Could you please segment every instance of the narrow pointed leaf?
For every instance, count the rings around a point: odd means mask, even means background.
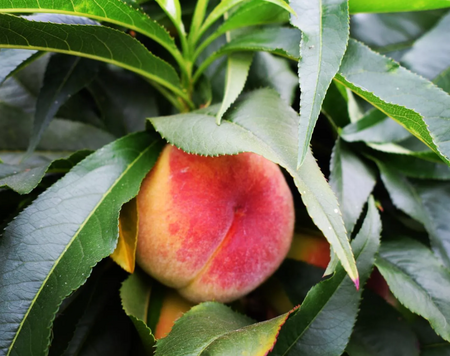
[[[348,232],[351,233],[375,185],[377,177],[373,168],[356,155],[346,143],[338,139],[333,150],[330,166],[330,179],[329,183],[337,197],[341,208],[345,225]]]
[[[79,163],[74,169],[50,188],[29,206],[6,228],[3,236],[0,240],[0,310],[0,353],[7,355],[44,355],[49,344],[50,329],[57,310],[62,300],[86,281],[94,265],[114,251],[117,241],[118,230],[117,223],[121,205],[129,200],[137,194],[142,180],[154,163],[162,146],[162,142],[146,133],[138,133],[126,137],[106,146]]]
[[[220,124],[223,115],[236,100],[243,89],[245,85],[250,67],[253,57],[253,53],[234,53],[229,55],[227,62],[227,69],[226,73],[224,97],[221,106],[217,115],[217,124]]]
[[[251,319],[233,311],[228,307],[219,303],[207,302],[194,307],[180,318],[175,324],[171,333],[166,337],[157,342],[156,356],[172,356],[181,355],[185,356],[246,354],[256,356],[265,356],[275,343],[280,328],[285,322],[290,313],[284,314],[276,318],[259,323],[253,324]]]
[[[183,95],[178,76],[174,69],[167,63],[152,54],[140,43],[129,35],[110,28],[99,26],[81,26],[34,22],[10,15],[0,14],[0,47],[11,48],[23,48],[57,52],[85,57],[113,64],[135,72],[168,88]],[[122,50],[127,47],[127,51]]]
[[[314,128],[316,123],[328,88],[340,65],[347,46],[349,35],[349,17],[347,0],[329,0],[315,1],[291,0],[290,3],[298,16],[291,16],[291,23],[302,31],[302,39],[300,43],[300,60],[298,66],[298,73],[301,92],[300,101],[299,148],[298,153],[298,167],[302,164],[307,153]]]
[[[4,80],[10,76],[15,71],[25,62],[31,58],[31,57],[37,53],[37,51],[30,50],[12,49],[0,49],[0,62],[2,65],[0,68],[0,86],[4,81]]]
[[[30,142],[28,149],[28,155],[34,151],[47,127],[62,105],[72,96],[89,84],[94,78],[97,72],[98,66],[98,62],[78,57],[59,55],[54,55],[49,61],[42,86],[37,101],[36,110]]]
[[[149,18],[150,17],[137,8],[133,8],[121,1],[115,0],[74,0],[70,1],[60,0],[16,0],[12,1],[6,0],[0,0],[0,13],[55,13],[87,17],[99,21],[112,23],[135,31],[143,34],[156,41],[172,53],[176,55],[178,50],[173,39],[163,27]]]
[[[274,27],[265,27],[256,32],[252,32],[236,37],[228,43],[221,47],[215,52],[205,59],[195,74],[194,80],[197,80],[206,68],[223,55],[230,53],[242,51],[261,51],[268,52],[295,60],[298,60],[299,54],[299,48],[297,44],[300,40],[300,31],[292,28]]]
[[[135,327],[138,333],[144,348],[149,355],[154,351],[153,347],[155,343],[155,339],[151,329],[147,325],[148,311],[152,289],[150,277],[140,270],[138,270],[133,274],[131,275],[124,281],[120,290],[120,295],[124,311],[129,316]]]
[[[126,271],[130,273],[133,273],[135,269],[135,256],[137,243],[138,221],[137,203],[135,198],[123,205],[120,212],[119,223],[119,237],[116,249],[114,251],[111,255],[111,258]]]
[[[358,284],[358,274],[336,198],[320,170],[310,151],[304,165],[297,171],[296,166],[297,137],[295,133],[298,122],[298,116],[274,91],[265,89],[253,92],[239,100],[235,106],[225,118],[220,126],[215,125],[215,117],[218,107],[197,112],[169,117],[151,118],[150,122],[169,142],[178,146],[187,152],[209,155],[236,154],[242,152],[253,152],[259,154],[283,167],[293,176],[297,187],[310,216],[329,241],[344,267],[353,280]]]
[[[390,289],[399,302],[415,313],[419,314],[429,321],[434,330],[445,340],[450,341],[450,306],[448,302],[448,292],[450,288],[450,272],[441,265],[427,247],[416,241],[409,238],[404,237],[382,243],[376,265],[388,284]]]
[[[280,335],[273,351],[270,355],[280,355],[339,356],[343,353],[351,335],[358,311],[362,291],[356,291],[342,266],[338,266],[334,275],[327,280],[321,282],[311,289],[299,309],[286,323],[281,330]],[[373,197],[369,201],[369,208],[362,227],[352,244],[361,278],[362,286],[368,278],[373,268],[375,255],[379,248],[381,229],[381,221],[374,203]]]
[[[450,268],[450,229],[447,214],[448,204],[450,196],[450,184],[447,182],[417,182],[413,183],[405,177],[397,172],[394,168],[388,166],[380,160],[375,160],[380,170],[382,180],[395,206],[423,224],[428,232],[430,237],[431,243],[435,252],[447,267]]]
[[[401,67],[395,62],[372,51],[365,46],[355,41],[351,40],[336,80],[349,88],[383,112],[397,121],[442,157],[446,163],[450,165],[450,142],[447,135],[450,116],[448,109],[450,105],[450,96],[425,79]]]
[[[246,0],[225,0],[220,2],[209,15],[203,24],[201,29],[199,33],[199,37],[214,23],[228,11],[237,5],[241,4]],[[272,3],[279,6],[292,13],[294,13],[293,9],[285,2],[282,0],[260,0]]]
[[[91,151],[79,151],[66,158],[62,158],[52,161],[43,157],[30,158],[24,163],[16,165],[3,163],[0,164],[0,187],[7,187],[21,194],[27,194],[33,190],[39,183],[47,172],[56,172],[61,173],[67,171],[88,155]]]

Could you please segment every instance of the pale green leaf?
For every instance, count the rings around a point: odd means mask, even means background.
[[[450,288],[450,273],[438,262],[436,258],[428,248],[415,240],[404,237],[382,243],[376,265],[388,284],[390,289],[399,302],[415,313],[419,314],[429,321],[431,325],[437,333],[446,340],[450,341],[450,306],[448,302],[448,292]]]
[[[225,84],[224,97],[221,105],[216,117],[217,119],[217,124],[220,124],[223,116],[230,106],[235,102],[245,85],[250,67],[253,57],[253,53],[238,53],[240,52],[230,54],[227,61],[227,66]]]
[[[321,109],[328,87],[339,68],[347,46],[349,35],[349,17],[347,0],[331,0],[313,1],[291,0],[290,4],[299,16],[291,16],[291,23],[302,31],[302,38],[300,44],[300,60],[298,66],[298,73],[301,93],[300,98],[300,115],[298,161],[296,165],[301,166],[309,148],[311,137]]]
[[[396,120],[426,144],[450,164],[450,141],[448,137],[448,127],[450,120],[448,109],[450,105],[450,96],[425,79],[401,67],[395,62],[372,51],[367,47],[355,41],[350,41],[349,46],[338,74],[335,79],[349,88],[389,116]]]

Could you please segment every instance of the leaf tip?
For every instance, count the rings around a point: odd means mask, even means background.
[[[353,280],[354,283],[357,291],[359,291],[360,287],[360,280],[358,276],[357,278]]]

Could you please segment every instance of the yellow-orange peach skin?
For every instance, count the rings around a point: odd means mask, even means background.
[[[289,250],[293,234],[294,218],[293,198],[282,173],[277,165],[254,153],[243,153],[231,156],[210,157],[188,154],[167,144],[155,166],[144,180],[138,196],[139,230],[137,252],[137,263],[148,273],[163,283],[178,290],[181,295],[194,302],[210,300],[229,302],[248,293],[268,278],[279,266]]]

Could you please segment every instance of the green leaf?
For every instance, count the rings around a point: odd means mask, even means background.
[[[287,22],[289,18],[289,13],[287,12],[281,7],[270,2],[258,0],[251,0],[246,2],[229,16],[218,29],[216,29],[207,39],[206,38],[196,50],[194,57],[196,58],[203,50],[219,37],[229,31],[244,27]]]
[[[220,125],[223,116],[228,109],[236,100],[244,87],[253,58],[253,53],[238,53],[240,52],[230,54],[227,61],[226,81],[224,95],[221,106],[216,116],[217,124]]]
[[[102,120],[108,130],[118,137],[122,136],[128,133],[144,130],[145,126],[145,118],[158,116],[158,109],[154,91],[149,83],[142,78],[128,71],[104,67],[99,70],[98,75],[88,88],[101,112]]]
[[[382,112],[378,110],[371,110],[364,117],[357,121],[349,124],[342,129],[339,133],[344,140],[348,142],[355,142],[359,141],[377,143],[388,143],[401,141],[411,136],[407,130],[396,122],[388,117]]]
[[[124,2],[115,0],[74,0],[70,1],[60,0],[14,0],[13,2],[8,0],[0,0],[0,12],[5,13],[56,13],[86,17],[100,21],[107,22],[127,28],[131,29],[148,37],[154,40],[168,50],[174,57],[179,59],[181,57],[173,39],[163,27],[154,21],[150,19],[148,15],[137,9],[126,5]]]
[[[335,79],[343,84],[401,124],[438,154],[450,165],[450,141],[448,141],[447,128],[449,120],[447,109],[450,104],[450,96],[423,78],[399,66],[396,62],[377,54],[356,41],[350,41],[349,46],[338,74]]]
[[[450,45],[447,40],[447,37],[450,30],[450,12],[440,20],[435,27],[428,32],[416,41],[414,43],[411,49],[402,57],[402,62],[406,67],[419,74],[431,80],[438,76],[442,72],[446,70],[450,65]]]
[[[297,76],[291,68],[289,64],[288,60],[273,55],[265,52],[256,52],[255,54],[247,81],[247,85],[254,89],[258,89],[262,87],[267,87],[275,89],[280,94],[281,98],[289,104],[293,103],[295,94],[298,87],[298,80]]]
[[[390,289],[399,302],[413,312],[422,316],[429,321],[436,332],[448,342],[450,338],[450,306],[448,302],[448,292],[450,288],[450,272],[443,267],[427,247],[416,241],[405,237],[383,242],[375,264],[388,284]]]
[[[45,75],[43,84],[38,97],[32,132],[28,149],[28,154],[32,153],[38,145],[43,133],[60,108],[70,97],[78,92],[93,80],[97,72],[98,67],[96,62],[78,57],[67,56],[63,55],[54,55],[49,61]]]
[[[129,276],[126,281],[124,281],[120,290],[120,295],[124,311],[129,316],[135,327],[139,335],[145,350],[150,356],[154,350],[153,347],[155,343],[155,339],[151,329],[147,326],[148,310],[152,290],[150,277],[140,270],[138,269],[135,273]]]
[[[21,194],[27,194],[33,190],[40,182],[46,173],[58,173],[67,171],[91,153],[90,151],[79,151],[66,158],[63,158],[52,161],[41,156],[32,157],[24,163],[18,165],[6,164],[0,164],[0,187],[7,187]]]
[[[63,312],[58,315],[60,317],[71,313],[78,317],[75,321],[75,325],[70,325],[73,329],[72,334],[63,351],[58,356],[84,355],[92,346],[92,344],[103,344],[102,351],[110,353],[114,349],[114,355],[118,355],[123,354],[122,350],[129,348],[128,344],[129,340],[129,326],[125,317],[117,313],[121,311],[118,306],[117,293],[120,286],[120,280],[124,278],[116,269],[110,268],[100,275],[94,273],[99,272],[94,270],[93,275],[88,279],[87,291],[81,289],[81,294],[85,293],[89,295],[79,295]],[[56,318],[52,332],[55,336],[52,341],[51,351],[53,347],[53,344],[57,342],[56,337],[59,337],[57,327],[68,327],[60,324],[71,320],[62,320],[58,323]],[[115,329],[121,330],[120,340],[114,340],[117,336]],[[107,264],[101,264],[100,268],[106,270]],[[106,341],[104,337],[98,337],[103,333],[107,335]],[[97,329],[101,329],[100,334]],[[79,298],[83,300],[76,300]]]
[[[382,180],[395,206],[424,225],[430,236],[431,243],[435,252],[448,268],[450,265],[450,236],[446,211],[450,196],[450,184],[446,182],[421,183],[417,182],[413,183],[400,174],[393,168],[388,166],[381,161],[375,160],[380,170]]]
[[[338,82],[333,82],[330,86],[326,94],[322,107],[322,111],[325,116],[336,126],[336,131],[340,127],[348,125],[351,121],[349,115],[347,99],[343,95],[339,89],[337,85],[341,86]]]
[[[350,26],[350,34],[352,38],[363,42],[379,53],[386,53],[391,57],[397,60],[401,59],[404,51],[409,49],[417,39],[432,28],[438,21],[442,15],[442,11],[428,11],[426,12],[390,13],[372,14],[357,14],[351,17]]]
[[[349,0],[350,8],[350,12],[354,13],[381,12],[394,12],[415,11],[419,11],[444,8],[450,7],[448,0],[429,0],[425,1],[419,0],[411,0],[407,1],[401,0],[379,0],[375,2],[371,1],[361,0]]]
[[[332,277],[319,283],[310,290],[299,310],[286,322],[281,331],[277,342],[271,355],[298,355],[319,356],[328,355],[338,356],[342,354],[349,340],[356,318],[362,291],[356,291],[341,265]],[[357,236],[352,244],[360,273],[362,286],[368,278],[372,270],[376,252],[379,246],[381,227],[381,222],[372,197],[369,201],[369,208],[363,224]]]
[[[349,35],[349,17],[347,0],[331,0],[313,1],[291,0],[290,4],[299,16],[291,16],[291,23],[302,31],[302,38],[300,44],[300,59],[298,67],[298,73],[301,92],[300,99],[300,119],[299,132],[298,167],[300,167],[304,160],[309,147],[313,131],[319,115],[328,88],[339,68],[347,46]]]
[[[0,351],[5,355],[22,354],[44,355],[48,347],[51,325],[58,307],[63,299],[85,282],[95,264],[112,253],[117,242],[118,228],[117,224],[120,207],[137,194],[142,180],[154,163],[163,144],[146,133],[130,135],[107,146],[86,158],[23,211],[6,229],[0,241],[0,308],[8,312],[0,314]],[[20,297],[16,294],[20,289]]]
[[[264,27],[255,32],[250,32],[235,38],[208,57],[199,67],[194,76],[194,81],[198,79],[203,72],[209,65],[222,56],[229,53],[241,51],[262,51],[269,52],[292,59],[297,60],[299,56],[299,48],[297,44],[300,40],[300,31],[292,28],[274,27]]]
[[[351,356],[396,356],[400,355],[419,356],[418,340],[411,328],[403,319],[401,314],[380,297],[373,293],[364,293],[363,300],[356,324],[346,351]]]
[[[182,20],[182,13],[180,4],[179,0],[156,0],[156,1],[164,11],[176,27],[182,31],[183,34],[185,32],[184,27]]]
[[[338,138],[334,147],[330,164],[330,177],[329,181],[330,185],[337,197],[341,208],[346,229],[351,233],[375,185],[377,177],[372,167],[365,162],[354,153],[349,145]]]
[[[241,4],[246,0],[222,0],[213,10],[208,16],[204,22],[196,38],[195,39],[194,43],[203,35],[208,28],[220,18],[228,11],[237,5]],[[272,3],[292,13],[295,13],[292,9],[287,3],[282,0],[260,0]]]
[[[289,314],[284,314],[276,318],[252,325],[252,320],[233,311],[225,305],[213,302],[207,302],[194,307],[177,320],[170,334],[157,342],[156,356],[172,356],[181,355],[188,356],[211,355],[229,355],[246,354],[254,356],[263,356],[272,348],[276,341],[280,327],[286,320]]]
[[[413,178],[424,179],[446,180],[450,180],[450,167],[441,162],[430,161],[425,158],[417,157],[411,155],[399,154],[379,154],[375,152],[371,152],[370,155],[376,158],[380,161],[407,177]]]
[[[11,75],[27,61],[37,53],[37,51],[28,50],[12,49],[0,49],[0,62],[2,65],[0,69],[0,85]]]
[[[187,152],[208,155],[236,154],[242,152],[253,152],[261,155],[285,168],[292,176],[311,217],[333,247],[344,267],[354,282],[358,283],[358,274],[336,198],[320,170],[310,151],[303,166],[297,171],[296,166],[297,137],[295,133],[298,123],[298,115],[272,90],[265,89],[253,92],[240,100],[223,120],[220,126],[215,125],[215,116],[217,107],[202,111],[168,117],[151,118],[150,121],[159,133],[170,142]]]
[[[138,41],[126,34],[113,29],[100,26],[84,26],[44,23],[30,21],[14,16],[0,14],[0,47],[11,48],[23,48],[57,52],[90,58],[113,64],[135,72],[170,89],[185,98],[177,73],[170,65],[152,54]],[[122,50],[127,47],[127,51]]]
[[[59,151],[67,152],[85,149],[96,149],[112,141],[114,137],[104,131],[83,123],[59,119],[54,119],[44,134],[38,148],[43,151]],[[30,133],[32,126],[32,117],[22,110],[0,102],[0,141],[0,150],[14,151],[19,150],[25,151],[28,146]]]

